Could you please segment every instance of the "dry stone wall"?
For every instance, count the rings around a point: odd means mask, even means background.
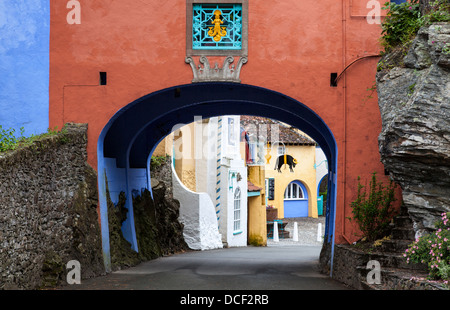
[[[67,272],[66,265],[71,259],[80,261],[82,279],[98,276],[104,273],[100,233],[97,210],[98,201],[97,190],[97,177],[95,171],[86,163],[87,125],[68,124],[61,133],[42,138],[30,145],[0,155],[0,289],[36,289],[54,286],[65,283]]]

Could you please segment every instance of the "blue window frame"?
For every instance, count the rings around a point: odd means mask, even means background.
[[[242,4],[202,4],[197,3],[193,4],[192,27],[192,50],[238,50],[242,49]],[[219,16],[220,23],[215,23]],[[220,15],[217,14],[219,11]]]
[[[391,4],[392,3],[400,4],[405,2],[408,0],[391,0]]]

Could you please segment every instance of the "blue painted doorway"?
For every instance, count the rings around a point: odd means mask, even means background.
[[[288,218],[307,217],[309,216],[309,203],[308,194],[306,188],[301,181],[294,180],[286,187],[284,195],[284,218]]]

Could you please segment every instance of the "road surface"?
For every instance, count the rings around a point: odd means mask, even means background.
[[[82,284],[63,286],[63,290],[349,290],[346,286],[330,278],[329,275],[321,274],[318,269],[318,260],[321,247],[317,246],[288,245],[281,246],[229,248],[206,251],[193,251],[160,258],[142,263],[138,266],[114,272],[94,279],[82,280]]]

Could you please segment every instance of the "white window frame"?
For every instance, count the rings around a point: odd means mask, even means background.
[[[237,187],[234,194],[234,206],[233,213],[234,211],[233,219],[234,217],[233,226],[233,230],[235,233],[241,231],[241,191],[239,187]]]
[[[307,200],[307,199],[303,190],[301,186],[298,184],[294,182],[291,182],[286,188],[284,194],[284,200]],[[296,193],[296,197],[292,197],[295,195],[293,195],[294,191]],[[301,198],[299,198],[300,196],[301,193]]]

